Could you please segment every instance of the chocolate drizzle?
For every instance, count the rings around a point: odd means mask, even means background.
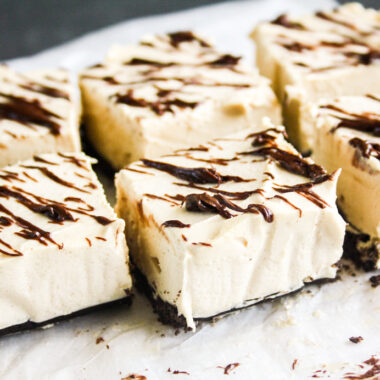
[[[8,94],[0,93],[0,96],[6,99],[7,103],[0,103],[0,120],[5,119],[15,121],[32,128],[34,124],[47,128],[48,128],[53,135],[58,135],[60,132],[61,126],[55,121],[52,118],[62,119],[60,116],[44,108],[37,99],[32,100],[28,100],[24,98]]]
[[[28,82],[30,83],[23,84],[19,84],[20,87],[27,90],[34,92],[43,94],[50,97],[56,98],[60,98],[68,100],[70,99],[69,95],[65,92],[59,89],[34,82]]]
[[[157,170],[164,171],[173,176],[180,179],[187,181],[187,182],[204,184],[209,183],[221,183],[230,181],[237,182],[246,182],[252,180],[246,180],[242,178],[237,176],[223,175],[219,174],[215,169],[211,168],[206,168],[202,167],[196,168],[189,168],[172,165],[172,164],[144,159],[142,161],[145,166],[157,169]]]
[[[57,204],[39,204],[31,201],[19,192],[8,188],[5,186],[0,186],[0,197],[5,198],[12,198],[32,211],[38,213],[47,217],[53,222],[74,221],[75,219],[65,207],[61,205]]]
[[[259,149],[247,152],[243,152],[239,154],[246,155],[260,156],[267,159],[271,159],[278,163],[281,167],[290,172],[299,175],[312,179],[315,179],[326,174],[325,170],[319,165],[310,163],[300,155],[280,149],[276,144],[276,136],[268,132],[281,133],[284,131],[271,128],[261,132],[255,133],[248,136],[247,138],[254,138],[252,142],[252,146],[255,147],[259,146]]]
[[[377,137],[380,137],[380,119],[375,117],[371,114],[357,114],[351,113],[333,105],[324,105],[319,108],[327,109],[344,114],[351,117],[348,118],[336,115],[333,116],[340,120],[337,126],[332,129],[331,132],[335,132],[338,128],[347,128],[355,130],[362,132],[365,132]]]
[[[116,102],[128,105],[134,107],[149,108],[158,115],[161,115],[167,112],[174,113],[176,107],[181,109],[188,108],[194,109],[198,104],[198,102],[190,102],[182,100],[178,98],[170,99],[160,99],[156,101],[149,101],[145,99],[141,98],[134,97],[133,90],[129,89],[126,94],[115,94]]]
[[[378,143],[373,142],[356,137],[349,140],[349,144],[358,150],[364,158],[374,157],[379,160],[380,160],[380,144]]]
[[[223,55],[217,59],[208,63],[208,65],[212,66],[213,67],[219,67],[234,66],[238,64],[241,58],[242,57],[233,56],[229,54],[224,54],[226,55]]]
[[[296,22],[290,21],[287,15],[286,14],[282,14],[272,21],[271,20],[271,24],[278,25],[286,28],[293,29],[304,30],[306,29],[305,26],[300,23]]]
[[[34,169],[38,170],[44,174],[47,177],[57,183],[58,183],[63,186],[72,188],[84,193],[89,193],[89,192],[80,188],[79,188],[72,183],[65,180],[59,177],[49,170],[48,168],[44,167],[28,165],[22,165],[22,167],[29,169]]]
[[[162,223],[163,228],[164,227],[168,227],[181,228],[186,228],[190,227],[190,224],[185,224],[178,220],[169,220]]]
[[[224,218],[228,219],[236,215],[231,214],[227,209],[242,213],[261,213],[264,218],[266,222],[271,223],[273,220],[273,214],[271,210],[267,207],[261,204],[249,204],[246,208],[242,208],[226,198],[219,194],[213,195],[212,196],[206,193],[198,193],[196,194],[190,194],[185,197],[185,206],[188,211],[197,212],[206,212],[217,213]]]
[[[208,48],[211,47],[208,43],[196,36],[190,31],[178,31],[180,32],[170,33],[168,35],[170,42],[170,43],[173,47],[178,48],[179,45],[184,42],[191,42],[195,41],[199,43],[202,47]]]
[[[300,195],[304,197],[313,203],[320,208],[330,207],[328,206],[330,205],[326,202],[317,194],[312,190],[313,186],[320,184],[328,180],[332,180],[332,175],[325,175],[321,176],[314,180],[306,183],[298,184],[292,186],[284,185],[276,185],[279,187],[273,187],[274,190],[280,193],[284,193],[295,192]]]

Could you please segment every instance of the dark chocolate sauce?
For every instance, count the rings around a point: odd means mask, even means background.
[[[292,186],[284,185],[276,185],[280,187],[272,188],[276,191],[280,193],[284,193],[295,192],[300,195],[304,197],[313,203],[320,208],[324,208],[329,207],[329,204],[326,202],[317,194],[312,190],[313,186],[320,184],[328,180],[331,180],[331,175],[324,174],[326,175],[321,176],[310,182],[298,184]]]
[[[23,254],[19,251],[14,248],[9,244],[2,239],[0,239],[0,243],[12,251],[12,253],[6,251],[2,249],[0,249],[0,252],[6,255],[11,256],[23,256]]]
[[[296,206],[284,197],[280,195],[275,195],[272,197],[266,199],[270,199],[274,198],[279,199],[283,201],[289,205],[293,208],[298,211],[300,218],[302,215],[302,210],[298,207]]]
[[[188,102],[177,98],[171,99],[162,99],[155,101],[149,101],[145,99],[141,98],[135,98],[133,94],[133,90],[130,89],[126,94],[115,94],[116,102],[128,105],[134,107],[140,107],[149,108],[158,115],[161,115],[167,112],[174,113],[176,107],[181,109],[188,108],[194,109],[199,103],[197,102]]]
[[[367,53],[349,52],[344,52],[343,54],[347,57],[355,60],[355,63],[365,65],[369,65],[375,62],[380,61],[380,51],[375,49],[369,48],[369,50]]]
[[[47,164],[49,165],[53,165],[57,166],[59,164],[52,162],[51,162],[39,156],[35,156],[33,157],[34,161]]]
[[[174,183],[175,185],[192,188],[205,191],[210,192],[217,194],[225,195],[234,200],[244,200],[248,198],[250,196],[254,194],[258,194],[263,195],[265,190],[261,189],[250,190],[242,192],[231,192],[216,188],[213,188],[196,185],[194,183],[188,184]],[[185,199],[181,199],[182,202]],[[170,197],[174,199],[171,195]],[[177,197],[179,196],[181,195],[177,195]]]
[[[349,144],[355,148],[360,152],[363,157],[368,158],[371,156],[376,158],[380,161],[380,144],[378,143],[373,142],[356,137],[349,140]]]
[[[157,170],[164,171],[177,178],[187,181],[191,183],[198,183],[202,184],[209,183],[221,183],[230,181],[237,182],[247,182],[253,180],[247,180],[237,176],[222,175],[218,173],[215,169],[211,168],[189,168],[172,165],[167,163],[143,159],[142,161],[145,166],[157,169]]]
[[[290,172],[299,175],[312,179],[314,179],[326,174],[325,170],[320,166],[316,164],[312,164],[300,156],[283,150],[277,147],[271,146],[273,147],[264,147],[254,151],[239,153],[246,155],[260,156],[268,159],[268,158],[272,159],[278,163],[281,167]]]
[[[44,85],[39,83],[34,82],[30,82],[26,84],[19,84],[20,87],[27,90],[34,92],[43,94],[50,97],[56,98],[60,98],[68,100],[70,99],[69,95],[65,92],[59,89]]]
[[[152,194],[145,193],[144,196],[145,196],[152,199],[160,200],[165,201],[174,205],[178,205],[178,203],[166,198],[162,197]]]
[[[82,160],[74,156],[68,155],[62,153],[58,153],[59,156],[66,159],[66,160],[64,161],[69,162],[87,171],[89,171],[89,170],[85,164],[86,160]]]
[[[167,67],[172,66],[177,64],[173,62],[163,62],[155,61],[147,59],[141,58],[132,58],[130,61],[124,62],[124,65],[129,65],[133,66],[138,65],[147,65],[157,67]]]
[[[291,29],[306,30],[305,26],[300,23],[296,22],[290,21],[287,15],[286,14],[282,14],[272,21],[271,22],[272,24],[281,26],[287,28]]]
[[[357,28],[352,24],[342,20],[339,20],[328,14],[320,11],[315,13],[315,16],[324,20],[327,21],[344,26],[345,27],[353,30],[357,30]]]
[[[208,63],[207,64],[213,67],[225,67],[234,66],[238,64],[241,58],[242,57],[233,56],[229,54],[224,54],[226,55],[223,55],[217,59]]]
[[[371,134],[374,136],[379,137],[380,135],[380,118],[371,117],[374,115],[368,114],[359,114],[351,113],[333,105],[325,105],[320,108],[332,110],[351,117],[347,118],[336,115],[333,116],[340,120],[337,126],[332,129],[331,132],[335,132],[338,128],[347,128]]]
[[[240,207],[221,195],[217,194],[212,196],[206,193],[190,194],[185,197],[185,206],[188,211],[201,212],[208,212],[217,213],[223,217],[227,219],[235,216],[226,209],[229,209],[237,212],[246,213],[260,213],[264,216],[265,221],[271,223],[273,220],[273,214],[271,210],[265,206],[260,204],[250,204],[245,208]]]
[[[57,204],[39,204],[31,201],[19,192],[10,189],[4,186],[0,186],[0,197],[7,198],[12,198],[21,204],[29,209],[34,212],[45,216],[49,218],[52,222],[74,221],[75,219],[65,207],[61,205]]]
[[[178,220],[169,220],[162,223],[163,228],[164,227],[168,227],[181,228],[189,228],[190,226],[190,224],[185,224]]]
[[[75,189],[81,192],[88,193],[88,191],[82,189],[77,187],[72,183],[65,180],[57,176],[47,168],[45,167],[26,165],[21,166],[30,169],[34,169],[38,170],[44,174],[47,177],[57,183],[63,186]]]
[[[316,47],[314,46],[308,45],[298,42],[286,43],[283,42],[279,43],[282,47],[290,51],[300,53],[306,50],[312,50]]]
[[[62,246],[53,240],[49,232],[42,229],[28,221],[14,214],[4,206],[0,203],[0,212],[1,212],[11,217],[18,226],[23,229],[15,234],[25,239],[29,239],[38,240],[42,245],[47,245],[46,241],[50,241],[52,243],[57,245],[61,250]]]
[[[0,96],[6,99],[7,103],[0,103],[0,120],[5,119],[15,121],[32,128],[32,124],[36,124],[40,126],[48,128],[52,134],[57,135],[60,133],[61,126],[51,118],[53,117],[61,120],[60,116],[44,108],[37,99],[31,100],[16,96],[2,93],[0,93]]]
[[[207,48],[211,47],[208,43],[196,36],[190,31],[182,31],[174,33],[169,33],[168,36],[170,40],[170,44],[177,49],[179,45],[184,42],[191,42],[196,41],[203,47],[207,47]]]

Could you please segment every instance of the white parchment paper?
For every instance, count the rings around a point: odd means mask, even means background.
[[[368,369],[359,366],[363,361],[380,352],[380,288],[371,288],[368,278],[376,273],[368,274],[357,272],[355,277],[344,272],[340,281],[321,286],[312,286],[295,295],[270,303],[262,304],[240,313],[228,317],[214,324],[205,325],[193,333],[180,332],[176,336],[173,330],[161,325],[144,298],[136,294],[132,308],[118,307],[59,324],[53,328],[34,331],[0,339],[0,379],[121,379],[132,373],[143,375],[149,380],[164,379],[226,379],[223,368],[231,363],[240,363],[228,376],[232,378],[265,380],[318,378],[341,379],[349,372],[362,373]],[[247,36],[257,21],[272,18],[285,11],[298,13],[332,7],[336,4],[331,0],[308,1],[304,0],[258,0],[225,3],[173,14],[146,18],[125,22],[85,36],[74,41],[31,57],[10,61],[11,66],[21,70],[60,66],[75,72],[102,59],[111,44],[136,42],[145,33],[193,29],[212,38],[220,49],[239,55],[243,55],[248,63],[252,63],[254,50]],[[363,336],[363,341],[357,344],[348,341],[351,336]]]

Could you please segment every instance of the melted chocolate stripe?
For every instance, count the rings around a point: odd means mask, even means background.
[[[162,226],[167,228],[171,227],[178,228],[189,228],[190,226],[190,224],[185,224],[178,220],[169,220],[162,223]]]
[[[319,108],[328,109],[349,116],[349,118],[344,117],[337,115],[332,115],[341,121],[331,131],[333,134],[337,129],[342,128],[346,128],[368,133],[373,135],[377,137],[380,136],[380,118],[371,117],[376,115],[366,114],[362,114],[350,113],[350,112],[333,105],[324,105]]]
[[[115,96],[116,102],[128,105],[134,107],[149,108],[158,115],[162,115],[166,112],[174,113],[176,107],[181,109],[188,108],[194,109],[200,103],[196,102],[188,102],[177,98],[171,99],[162,99],[155,101],[149,101],[145,99],[141,98],[135,98],[133,94],[133,90],[130,89],[126,94],[116,94]]]
[[[319,195],[312,191],[312,187],[316,185],[320,184],[328,180],[331,180],[331,175],[325,175],[321,176],[310,182],[298,184],[292,186],[284,185],[276,185],[280,187],[272,188],[279,193],[284,193],[295,192],[300,195],[304,197],[313,203],[320,208],[329,207],[329,204],[322,199]]]
[[[57,98],[61,98],[66,100],[70,100],[69,94],[57,88],[55,88],[38,83],[34,82],[30,82],[26,84],[19,84],[19,88],[20,87],[29,91],[30,91],[43,94],[50,97]]]
[[[39,204],[31,201],[19,192],[9,189],[4,186],[0,186],[0,197],[9,198],[9,197],[13,198],[18,202],[34,212],[45,216],[49,218],[52,222],[75,221],[74,217],[68,212],[66,208],[60,205],[56,204]]]
[[[266,158],[270,158],[277,162],[281,167],[290,172],[299,175],[309,178],[314,179],[326,174],[325,170],[320,166],[316,164],[312,164],[303,158],[295,154],[288,152],[276,147],[272,146],[273,147],[264,147],[253,151],[240,153],[240,154],[247,155],[260,156]]]
[[[142,161],[145,166],[159,170],[164,171],[173,176],[191,183],[198,183],[202,184],[209,183],[221,183],[230,181],[237,182],[244,182],[253,181],[250,179],[244,179],[240,177],[236,176],[222,175],[218,173],[215,169],[211,168],[206,168],[202,167],[196,168],[189,168],[172,165],[167,163],[143,159]]]
[[[47,168],[45,167],[36,166],[28,165],[22,165],[22,167],[30,169],[34,169],[38,170],[44,174],[47,177],[53,181],[63,186],[75,189],[78,191],[85,193],[90,193],[87,191],[77,187],[72,183],[65,180],[57,176]]]
[[[190,31],[178,31],[180,32],[170,33],[168,35],[170,42],[170,43],[173,47],[178,48],[179,45],[184,42],[191,42],[195,41],[199,43],[202,47],[210,48],[211,47],[208,43],[196,36]]]
[[[3,205],[0,202],[0,212],[6,214],[12,218],[18,226],[23,229],[15,234],[25,239],[31,239],[39,241],[42,245],[47,245],[46,240],[58,246],[59,249],[62,249],[63,246],[54,241],[51,237],[50,233],[42,229],[28,221],[14,214]]]
[[[349,144],[358,150],[364,158],[374,157],[380,160],[380,144],[378,143],[365,140],[364,140],[357,137],[349,140]]]
[[[259,204],[249,204],[247,208],[243,208],[237,205],[221,195],[217,194],[212,196],[206,193],[202,193],[198,194],[190,194],[185,197],[185,206],[188,211],[201,212],[208,212],[217,213],[223,217],[227,219],[237,215],[231,214],[227,209],[242,213],[261,213],[264,218],[266,222],[271,223],[273,220],[273,214],[271,210],[267,207],[263,205]]]
[[[189,184],[173,183],[176,185],[185,187],[192,188],[205,191],[223,195],[227,196],[234,200],[244,200],[254,194],[258,194],[263,195],[265,190],[261,189],[250,190],[242,192],[231,192],[223,190],[217,188],[207,187],[196,185],[193,183]],[[182,201],[185,199],[178,199]],[[172,195],[171,198],[173,198],[174,199]]]
[[[62,118],[58,115],[45,109],[37,99],[31,100],[3,93],[0,93],[0,96],[6,99],[7,103],[0,103],[0,120],[5,119],[18,122],[26,126],[30,127],[34,124],[44,127],[49,128],[52,134],[57,135],[60,133],[61,126],[51,118],[53,117],[60,119]]]
[[[291,29],[306,30],[305,26],[300,23],[296,22],[290,21],[287,15],[286,14],[282,14],[272,21],[271,22],[272,24],[281,26],[287,28]]]

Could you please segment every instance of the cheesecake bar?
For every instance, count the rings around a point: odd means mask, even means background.
[[[240,58],[219,52],[207,42],[191,32],[178,32],[169,34],[146,37],[137,45],[112,48],[105,62],[94,66],[83,72],[80,78],[84,109],[84,118],[88,138],[99,153],[117,169],[142,158],[153,158],[187,146],[196,145],[211,138],[226,135],[257,125],[263,116],[270,116],[274,122],[280,122],[280,108],[267,79],[240,63]]]
[[[144,287],[162,321],[173,325],[195,328],[197,321],[208,319],[298,290],[305,284],[321,279],[334,278],[337,270],[335,263],[341,258],[345,225],[336,208],[336,186],[339,170],[330,175],[321,167],[304,158],[284,139],[284,127],[275,127],[266,120],[260,132],[241,131],[228,137],[218,139],[153,160],[144,159],[121,170],[116,176],[117,198],[116,213],[126,221],[126,232],[132,260],[136,268],[138,283]]]
[[[350,224],[346,240],[345,250],[357,262],[361,262],[365,269],[380,268],[380,204],[379,200],[380,188],[380,95],[369,95],[365,96],[340,97],[333,100],[322,100],[316,104],[307,106],[301,113],[302,125],[311,125],[315,131],[314,154],[314,159],[321,164],[328,170],[343,169],[337,187],[339,207]]]
[[[64,70],[47,70],[22,74],[15,71],[5,65],[0,65],[0,167],[16,163],[21,160],[29,159],[39,153],[73,152],[80,151],[79,122],[81,111],[80,99],[73,84],[69,80],[69,74]]]
[[[82,153],[60,153],[58,154],[43,154],[26,161],[0,169],[0,335],[48,324],[112,302],[129,301],[131,282],[128,266],[128,253],[124,232],[124,221],[118,218],[106,200],[102,187],[91,168],[92,161]]]
[[[299,120],[299,111],[304,103],[317,101],[321,98],[356,95],[363,95],[376,92],[380,86],[380,12],[372,9],[366,9],[357,3],[350,3],[328,12],[316,12],[315,14],[296,16],[281,15],[271,22],[260,23],[255,29],[252,36],[256,43],[257,63],[260,73],[271,79],[275,90],[283,106],[284,121],[291,140],[302,151],[313,149],[312,142],[313,130],[304,129]]]

